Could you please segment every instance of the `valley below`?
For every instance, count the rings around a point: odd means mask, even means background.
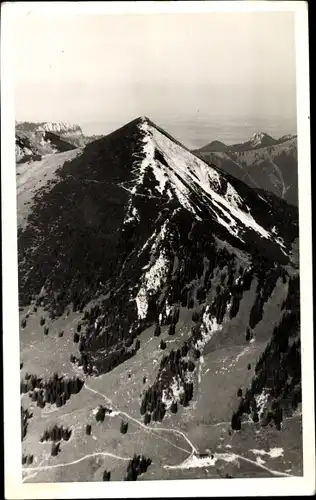
[[[129,460],[137,453],[152,458],[152,465],[140,479],[224,478],[228,475],[234,477],[285,477],[301,475],[302,431],[300,410],[285,420],[281,432],[271,428],[264,429],[250,421],[243,423],[241,431],[231,431],[231,408],[236,401],[236,395],[239,387],[247,387],[253,373],[247,370],[247,364],[255,363],[264,348],[264,343],[253,343],[245,347],[239,345],[223,347],[218,351],[206,354],[200,364],[200,380],[195,381],[199,397],[193,398],[190,409],[183,408],[174,416],[166,417],[162,423],[144,425],[139,413],[140,395],[148,383],[155,378],[155,369],[161,360],[163,353],[159,348],[159,343],[150,328],[140,335],[141,348],[135,356],[109,373],[99,377],[84,377],[84,385],[79,394],[75,395],[60,409],[53,405],[41,411],[25,393],[21,403],[33,413],[23,447],[23,454],[33,454],[35,458],[32,464],[23,467],[23,481],[49,482],[102,480],[103,469],[111,470],[111,480],[123,480]],[[58,323],[58,329],[53,326],[45,339],[26,328],[21,339],[22,378],[26,373],[34,373],[49,378],[56,371],[70,377],[83,375],[81,369],[74,369],[68,358],[73,351],[73,333],[78,322],[78,314],[69,320]],[[72,429],[72,437],[67,443],[63,443],[58,457],[51,457],[51,450],[47,443],[40,443],[40,437],[46,429],[56,424]],[[160,336],[166,341],[168,350],[181,344],[187,333],[185,324],[179,327],[179,339],[172,341],[165,330]],[[112,409],[114,415],[106,416],[104,422],[97,422],[94,415],[96,408],[104,404]],[[127,433],[122,435],[119,430],[122,419],[129,424]],[[92,426],[91,436],[87,436],[85,430],[87,423]],[[64,337],[58,338],[59,328],[64,328]],[[144,376],[148,381],[143,384]]]

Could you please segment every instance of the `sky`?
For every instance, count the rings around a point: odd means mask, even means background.
[[[198,14],[77,15],[60,17],[31,14],[15,20],[13,53],[15,84],[15,115],[17,120],[36,121],[64,121],[80,124],[86,134],[107,133],[138,116],[145,115],[191,145],[203,142],[206,136],[231,142],[247,137],[260,129],[277,136],[296,131],[294,16],[291,12],[218,12]]]

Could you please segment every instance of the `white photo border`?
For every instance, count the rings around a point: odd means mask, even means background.
[[[4,407],[5,495],[6,499],[97,498],[139,498],[154,497],[273,496],[312,495],[315,491],[315,460],[313,326],[312,251],[311,212],[311,195],[309,75],[308,32],[308,3],[303,1],[229,1],[111,2],[10,2],[2,3],[1,30],[1,108],[2,222],[3,330]],[[237,478],[232,481],[221,479],[169,480],[129,482],[100,482],[60,483],[22,483],[19,372],[20,349],[19,344],[17,246],[16,195],[16,176],[14,148],[14,132],[15,124],[13,90],[14,91],[12,54],[10,50],[13,33],[12,28],[15,16],[26,16],[30,13],[43,16],[65,15],[153,13],[235,12],[258,12],[275,11],[291,11],[295,17],[298,156],[299,186],[300,278],[301,290],[301,327],[303,422],[303,476],[295,478]]]

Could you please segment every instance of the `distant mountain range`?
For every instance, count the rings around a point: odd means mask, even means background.
[[[278,139],[276,139],[263,132],[254,134],[247,142],[230,145],[227,145],[220,141],[213,141],[193,152],[209,163],[214,164],[218,167],[237,178],[243,181],[252,187],[266,190],[271,192],[291,204],[298,205],[297,140],[297,136],[291,134],[285,135]]]
[[[288,134],[276,139],[264,132],[254,133],[247,142],[228,145],[220,141],[214,141],[192,152],[208,163],[214,165],[247,184],[254,189],[262,189],[276,195],[291,204],[297,206],[298,202],[297,146],[297,135]],[[33,160],[39,160],[44,155],[63,152],[82,147],[102,137],[102,135],[85,136],[79,125],[62,122],[16,122],[15,152],[17,163],[24,163]]]
[[[16,163],[23,163],[32,160],[39,160],[44,155],[63,152],[84,146],[102,136],[85,136],[80,126],[75,124],[71,124],[64,122],[19,122],[17,121],[15,125],[15,147]]]

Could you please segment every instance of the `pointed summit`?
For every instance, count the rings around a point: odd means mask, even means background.
[[[266,133],[261,131],[261,132],[254,133],[251,138],[246,144],[248,144],[250,148],[254,148],[271,146],[275,144],[277,142],[273,137]]]
[[[146,122],[151,122],[150,118],[148,118],[148,117],[144,115],[139,118],[141,120],[139,121]]]
[[[254,140],[262,140],[263,138],[264,137],[268,135],[267,133],[260,131],[262,132],[256,132],[252,135],[251,139]]]

